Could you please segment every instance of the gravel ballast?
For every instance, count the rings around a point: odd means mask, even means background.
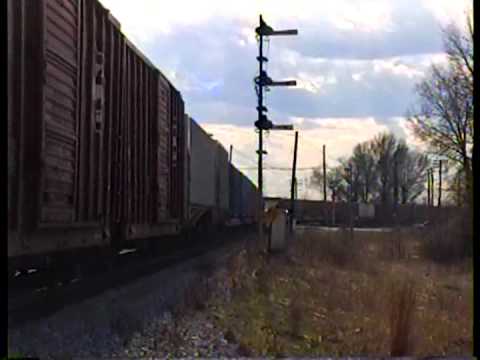
[[[13,355],[32,356],[43,358],[100,357],[116,358],[139,357],[237,357],[237,345],[226,340],[221,330],[216,328],[204,309],[206,297],[223,298],[228,301],[230,294],[226,273],[226,262],[228,258],[241,250],[242,243],[237,242],[139,280],[117,289],[110,289],[102,294],[81,303],[69,306],[47,318],[26,324],[17,328],[9,327],[8,340],[9,353]],[[192,298],[198,296],[200,286],[205,298],[200,300]]]

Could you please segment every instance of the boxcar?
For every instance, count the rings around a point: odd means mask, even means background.
[[[241,185],[242,177],[242,173],[230,163],[229,167],[230,175],[229,173],[230,183],[229,188],[230,197],[229,201],[230,213],[230,219],[236,223],[240,223],[242,216],[243,212],[242,207],[242,192],[243,188]]]
[[[217,210],[217,223],[224,223],[228,220],[229,212],[229,164],[228,153],[219,142],[216,142],[216,170],[215,168],[216,180],[215,193],[216,199],[215,206]]]
[[[190,163],[190,174],[191,178],[190,187],[190,201],[191,207],[205,207],[212,208],[216,205],[215,196],[215,156],[216,144],[204,130],[191,118],[191,146],[193,150],[191,154]]]
[[[258,193],[254,185],[242,174],[228,163],[227,151],[184,113],[184,104],[181,94],[151,62],[122,34],[119,22],[96,0],[7,0],[8,26],[8,252],[9,260],[31,255],[47,255],[93,248],[115,249],[130,241],[178,233],[193,223],[198,215],[207,214],[211,224],[224,224],[231,214],[246,219],[254,219],[258,203]],[[232,196],[232,184],[238,191]]]
[[[86,113],[100,96],[88,80],[87,68],[83,67],[83,46],[88,40],[83,32],[82,1],[59,1],[50,0],[36,1],[14,0],[7,3],[10,25],[9,58],[14,58],[9,70],[10,80],[9,102],[13,104],[8,122],[14,125],[9,136],[11,149],[9,187],[10,198],[9,209],[10,227],[8,237],[8,257],[59,250],[71,247],[80,247],[103,244],[108,240],[103,236],[102,211],[103,168],[102,163],[102,126],[97,117]],[[91,98],[82,97],[89,90]]]
[[[192,151],[190,155],[190,216],[192,225],[201,217],[208,217],[207,223],[211,224],[220,225],[226,223],[229,213],[229,170],[228,155],[225,149],[199,126],[194,120],[190,118],[190,129],[191,147]]]
[[[63,251],[84,247],[109,245],[112,238],[126,240],[176,233],[180,230],[184,215],[185,198],[184,179],[184,107],[181,95],[172,85],[121,32],[119,22],[96,0],[8,0],[8,147],[9,151],[8,172],[8,257]]]
[[[248,177],[242,174],[242,208],[243,212],[242,215],[244,223],[252,223],[256,220],[259,215],[259,194],[255,186]]]

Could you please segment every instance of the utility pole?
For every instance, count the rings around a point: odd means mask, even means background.
[[[430,173],[430,169],[427,169],[427,206],[430,206],[431,198],[431,190]]]
[[[398,155],[397,151],[394,155],[394,214],[396,217],[396,213],[397,211],[399,194],[398,189],[398,158],[397,153]]]
[[[345,169],[348,175],[350,184],[348,193],[349,213],[349,219],[350,237],[352,241],[353,239],[353,204],[352,200],[353,196],[353,171],[352,166],[350,163]]]
[[[433,169],[430,169],[431,186],[431,202],[430,206],[434,207],[434,174]]]
[[[298,131],[295,131],[294,153],[293,162],[292,172],[291,189],[291,196],[290,215],[291,213],[290,220],[290,231],[293,231],[293,222],[295,210],[295,194],[296,172],[297,155],[298,141]]]
[[[440,158],[439,163],[439,178],[438,195],[438,203],[437,205],[440,209],[441,205],[442,187],[442,161]]]
[[[229,154],[229,162],[231,165],[232,161],[233,145],[230,145]]]
[[[259,144],[257,152],[258,156],[258,178],[259,200],[259,213],[258,225],[259,241],[263,244],[263,219],[264,215],[263,196],[263,155],[267,153],[263,149],[263,130],[290,130],[294,127],[290,125],[278,125],[274,126],[264,113],[268,111],[264,104],[263,93],[264,87],[275,86],[295,86],[297,81],[273,81],[263,69],[263,63],[269,61],[263,54],[263,42],[265,36],[288,35],[297,35],[298,30],[283,30],[277,31],[265,23],[261,14],[259,17],[259,25],[255,30],[259,38],[259,55],[257,59],[259,63],[259,74],[255,79],[255,84],[258,100],[257,109],[258,115],[258,119],[255,124],[259,131]]]
[[[326,145],[323,145],[323,186],[324,200],[326,203],[327,199],[327,193],[326,174]]]

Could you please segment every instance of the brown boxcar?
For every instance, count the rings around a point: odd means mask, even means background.
[[[175,145],[183,146],[182,133],[175,130],[181,126],[183,118],[183,101],[180,94],[156,68],[121,32],[119,24],[97,0],[83,0],[82,47],[82,70],[84,86],[82,96],[84,103],[84,125],[93,122],[98,139],[87,132],[81,134],[91,141],[80,159],[80,172],[97,175],[98,183],[90,181],[81,193],[90,196],[97,193],[97,187],[103,190],[97,198],[97,214],[102,221],[106,235],[117,240],[129,240],[178,233],[182,219],[182,206],[181,202],[183,191],[181,187],[171,197],[173,185],[182,181],[183,172],[177,172],[177,161],[181,163],[183,156],[172,156],[180,151]],[[103,150],[100,167],[93,161],[91,149],[96,146]],[[91,205],[84,210],[88,213],[95,212]]]
[[[97,0],[9,0],[7,4],[8,14],[8,147],[9,151],[8,172],[8,256],[12,257],[68,250],[84,247],[109,245],[111,239],[134,239],[178,232],[182,221],[184,196],[183,177],[183,101],[180,94],[121,32],[119,24]]]
[[[82,20],[83,2],[47,0],[40,1],[14,0],[7,3],[10,25],[9,57],[14,62],[9,68],[11,93],[9,91],[10,101],[13,105],[8,121],[12,126],[10,136],[10,170],[9,189],[11,202],[9,208],[10,225],[8,254],[14,256],[61,250],[68,248],[105,244],[106,240],[102,235],[101,208],[101,174],[99,170],[101,166],[100,136],[96,130],[94,121],[88,122],[83,121],[85,104],[81,94],[86,85],[82,80]],[[89,171],[82,172],[78,167],[87,148],[92,162]],[[81,196],[86,184],[94,184],[89,190],[92,196]]]
[[[169,204],[170,216],[175,219],[179,219],[182,222],[184,218],[184,209],[185,159],[184,148],[185,150],[185,122],[184,103],[180,93],[170,84],[170,111],[171,111],[169,128],[171,133],[170,138],[170,155],[169,159],[171,171],[169,189]]]

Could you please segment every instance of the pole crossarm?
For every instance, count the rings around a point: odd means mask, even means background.
[[[256,33],[261,36],[268,36],[289,35],[297,35],[299,30],[295,29],[279,30],[275,30],[264,22],[262,17],[260,14],[260,26],[255,29]]]
[[[291,124],[287,125],[273,125],[271,129],[272,130],[294,130],[294,129],[293,125],[289,125]]]
[[[255,77],[255,83],[260,86],[296,86],[296,82],[297,81],[293,80],[275,81],[270,78],[265,71],[262,71],[259,76]]]

